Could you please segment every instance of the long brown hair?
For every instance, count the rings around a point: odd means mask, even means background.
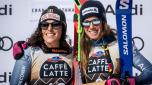
[[[91,41],[87,35],[85,33],[83,28],[82,31],[81,37],[82,35],[81,40],[81,53],[80,68],[81,72],[85,73],[83,74],[87,76],[86,74],[86,70],[88,65],[89,54],[91,50],[92,45]],[[116,38],[116,36],[115,38],[116,34],[113,30],[114,29],[110,28],[110,26],[103,22],[102,24],[103,28],[103,34],[102,38],[105,37],[111,37],[112,41],[117,39]]]

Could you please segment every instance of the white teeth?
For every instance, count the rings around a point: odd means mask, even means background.
[[[49,36],[54,36],[56,34],[52,33],[49,33],[45,35]]]
[[[97,34],[97,31],[89,31],[90,34]]]

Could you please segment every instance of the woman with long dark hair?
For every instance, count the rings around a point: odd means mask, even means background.
[[[72,63],[73,57],[71,48],[67,42],[66,41],[66,32],[67,28],[66,19],[64,12],[56,7],[57,6],[50,6],[45,10],[43,11],[41,16],[39,20],[38,26],[36,30],[31,36],[26,43],[29,46],[25,49],[23,49],[24,53],[22,56],[20,55],[21,58],[17,60],[16,61],[12,75],[10,83],[10,85],[24,85],[26,82],[26,84],[35,85],[72,85],[73,75],[73,70]]]

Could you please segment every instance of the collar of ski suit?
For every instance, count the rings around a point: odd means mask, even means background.
[[[101,38],[98,40],[91,40],[91,42],[93,45],[94,46],[99,46],[106,45],[116,40],[116,39],[110,36],[105,37]]]

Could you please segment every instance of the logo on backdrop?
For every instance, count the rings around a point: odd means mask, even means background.
[[[44,11],[46,9],[42,8],[32,8],[32,13],[40,13]],[[74,12],[74,8],[67,8],[63,7],[65,8],[58,8],[65,12]]]
[[[143,38],[139,37],[140,36],[136,36],[132,38],[132,42],[134,46],[135,45],[137,47],[138,51],[141,51],[144,47],[144,43],[145,45]],[[116,30],[117,29],[111,29],[116,33],[117,33]]]
[[[3,5],[0,5],[0,16],[3,15],[12,15],[12,4],[7,4]]]
[[[1,73],[0,74],[0,83],[5,83],[10,81],[12,73],[10,72],[3,72]]]
[[[31,14],[33,15],[35,15],[31,18],[31,21],[37,21],[39,17],[37,16],[34,16],[36,15],[38,15],[42,13],[45,9],[42,7],[35,7],[31,8]],[[74,8],[70,7],[72,8],[68,7],[70,8],[66,7],[60,7],[62,8],[58,8],[60,9],[65,13],[70,13],[74,12]],[[68,19],[73,19],[71,18],[70,18]]]
[[[0,50],[7,51],[9,51],[13,46],[13,41],[9,36],[5,36],[1,37],[0,35]]]
[[[132,15],[143,15],[143,4],[134,4],[132,8]],[[111,6],[113,5],[109,4],[105,7],[106,9],[106,13],[115,15],[115,9]]]
[[[144,48],[144,40],[140,37],[136,36],[132,38],[133,46],[134,44],[137,48],[139,52],[140,51]]]

